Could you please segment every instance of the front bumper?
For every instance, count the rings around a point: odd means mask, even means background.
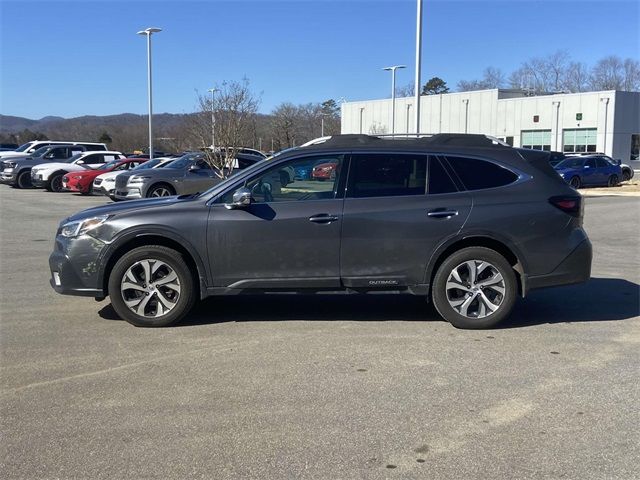
[[[12,185],[16,183],[17,177],[16,173],[13,168],[9,168],[11,169],[5,169],[0,177],[0,183],[4,184],[8,184]]]
[[[585,238],[551,273],[544,275],[526,277],[526,290],[581,283],[588,281],[591,273],[592,255],[592,246],[589,240]]]
[[[138,187],[128,186],[120,189],[116,188],[113,196],[119,200],[124,200],[139,199],[144,198],[142,191],[142,186]]]
[[[48,180],[43,178],[42,174],[33,173],[33,170],[31,173],[31,178],[32,186],[38,188],[42,188],[46,186],[47,181]]]
[[[58,293],[63,294],[101,298],[105,296],[102,285],[98,277],[99,257],[105,246],[105,243],[91,236],[84,235],[76,238],[56,237],[54,250],[49,258],[49,265],[51,273],[50,285]]]

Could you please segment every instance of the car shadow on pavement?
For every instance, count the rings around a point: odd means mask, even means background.
[[[267,294],[263,295],[243,295],[211,297],[199,303],[177,327],[233,322],[306,321],[361,321],[365,322],[386,321],[443,321],[432,305],[425,302],[423,298],[406,295],[320,295]],[[627,280],[604,278],[594,278],[584,284],[533,291],[524,300],[519,299],[510,318],[498,326],[497,329],[526,327],[543,324],[622,320],[629,319],[640,315],[640,286]],[[98,312],[103,319],[120,320],[110,303]]]

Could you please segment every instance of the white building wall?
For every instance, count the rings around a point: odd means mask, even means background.
[[[597,150],[617,158],[629,159],[631,135],[640,133],[640,93],[608,91],[523,97],[513,91],[488,90],[425,96],[421,96],[421,133],[479,133],[502,137],[514,137],[514,146],[522,146],[521,131],[526,130],[551,130],[551,150],[563,151],[563,129],[597,129]],[[356,102],[350,102],[342,104],[342,133],[391,133],[391,99]],[[414,98],[397,98],[396,103],[396,134],[414,133]],[[578,113],[582,114],[582,120],[575,118]],[[362,111],[362,126],[359,120]]]

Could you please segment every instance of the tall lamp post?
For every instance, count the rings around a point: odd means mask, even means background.
[[[419,136],[420,132],[420,109],[421,65],[422,37],[422,6],[423,0],[417,0],[416,25],[415,73],[414,96],[415,109],[414,110],[415,120],[416,136]]]
[[[396,70],[399,69],[406,68],[406,65],[394,65],[396,66],[384,67],[383,70],[387,71],[391,71],[392,75],[392,104],[391,125],[391,135],[395,134],[395,80]]]
[[[215,127],[214,104],[214,93],[219,90],[215,88],[212,88],[207,91],[211,93],[211,123],[212,145],[212,154],[215,155]]]
[[[150,160],[154,158],[153,141],[152,114],[152,79],[151,46],[151,35],[161,31],[161,29],[151,27],[138,32],[139,35],[146,35],[147,39],[148,84],[148,113],[149,117],[148,121],[149,149],[149,156]]]

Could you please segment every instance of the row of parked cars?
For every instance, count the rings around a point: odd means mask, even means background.
[[[205,190],[221,180],[219,175],[206,160],[203,152],[186,152],[158,157],[150,161],[148,155],[125,155],[121,152],[108,150],[104,144],[85,142],[30,142],[13,151],[0,152],[0,182],[20,188],[44,188],[50,192],[70,191],[86,194],[104,194],[117,201],[151,197],[159,197],[192,193]],[[234,170],[241,170],[267,157],[261,151],[242,147],[235,152]],[[285,172],[293,182],[294,173]]]

